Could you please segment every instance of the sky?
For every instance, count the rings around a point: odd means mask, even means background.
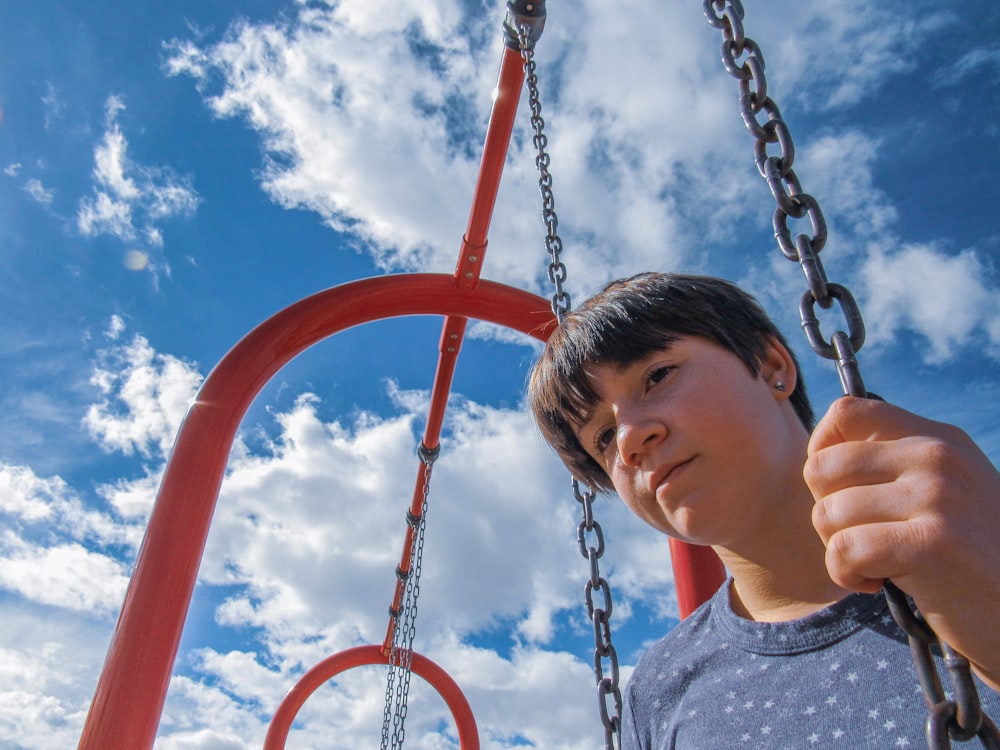
[[[0,3],[0,694],[0,746],[44,750],[76,745],[174,436],[200,384],[224,354],[255,326],[304,296],[348,281],[391,273],[453,271],[467,218],[501,54],[503,2],[467,0],[147,1]],[[860,358],[866,385],[894,403],[967,429],[996,464],[1000,458],[1000,232],[996,220],[1000,172],[1000,12],[992,2],[746,0],[745,29],[764,51],[769,89],[796,142],[796,174],[823,208],[831,233],[822,257],[830,277],[854,290],[869,334]],[[441,320],[432,316],[379,321],[338,334],[294,359],[265,387],[245,417],[229,462],[157,738],[162,750],[231,750],[261,746],[270,715],[305,669],[342,648],[383,641],[436,359]],[[719,33],[705,22],[700,2],[553,0],[536,53],[569,294],[578,302],[614,278],[644,270],[673,270],[729,277],[757,295],[797,348],[819,411],[840,394],[834,369],[809,353],[796,317],[804,277],[776,250],[771,227],[774,200],[753,166],[753,141],[740,120],[735,82],[721,67]],[[461,686],[475,712],[484,748],[579,750],[603,744],[592,673],[593,635],[581,599],[588,568],[576,544],[577,507],[565,472],[537,435],[523,404],[524,383],[538,346],[519,334],[476,323],[463,346],[432,483],[415,648],[444,667]],[[677,622],[667,543],[609,496],[596,505],[610,544],[602,563],[616,597],[612,622],[624,680],[645,646]],[[493,218],[483,277],[548,296],[547,262],[527,110],[521,107]],[[288,747],[367,748],[380,736],[385,672],[373,667],[351,671],[316,693],[298,716]],[[459,746],[444,702],[414,679],[407,722],[407,745],[428,750]]]

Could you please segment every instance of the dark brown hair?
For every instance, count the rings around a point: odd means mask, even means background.
[[[756,378],[770,338],[778,341],[788,349],[799,376],[789,399],[801,421],[810,432],[815,421],[797,360],[784,337],[753,297],[728,281],[712,277],[658,273],[646,273],[613,282],[578,308],[565,314],[531,372],[528,390],[529,405],[545,438],[577,479],[603,490],[612,490],[610,478],[579,442],[575,433],[599,399],[585,370],[591,364],[627,366],[683,336],[700,336],[735,354]]]

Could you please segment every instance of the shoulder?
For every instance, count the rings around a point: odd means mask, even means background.
[[[641,700],[641,696],[652,688],[660,695],[671,695],[684,690],[691,676],[696,672],[706,656],[717,654],[720,649],[726,650],[725,637],[715,622],[714,611],[718,607],[717,596],[706,602],[649,647],[639,660],[627,686],[630,701]]]

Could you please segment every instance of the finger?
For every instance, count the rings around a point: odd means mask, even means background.
[[[834,401],[824,416],[816,426],[811,436],[808,449],[810,454],[843,442],[858,441],[893,440],[907,435],[936,434],[944,425],[911,413],[896,406],[881,401],[851,397],[844,397]]]
[[[803,467],[803,476],[810,490],[817,500],[848,487],[886,484],[896,480],[913,467],[913,451],[919,447],[911,437],[897,440],[853,442],[834,444],[809,454]]]
[[[908,491],[902,487],[894,487],[888,492],[886,485],[877,483],[866,487],[850,487],[819,498],[812,509],[812,523],[825,545],[834,534],[848,528],[881,523],[904,522],[913,514],[907,500]]]
[[[920,521],[875,523],[843,529],[833,534],[827,541],[826,565],[832,580],[846,588],[862,591],[877,591],[884,579],[903,580],[919,572],[930,563],[928,537],[933,535],[927,524]]]

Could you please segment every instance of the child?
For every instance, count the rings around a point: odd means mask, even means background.
[[[647,273],[614,283],[564,318],[532,372],[528,398],[544,436],[577,478],[603,490],[614,490],[637,516],[670,536],[715,548],[731,577],[714,597],[669,633],[640,660],[626,690],[622,734],[625,748],[920,747],[927,713],[905,637],[889,614],[880,588],[887,577],[908,593],[935,632],[973,662],[986,714],[1000,715],[1000,475],[964,432],[873,400],[840,398],[816,427],[797,363],[782,335],[752,297],[722,279]]]

